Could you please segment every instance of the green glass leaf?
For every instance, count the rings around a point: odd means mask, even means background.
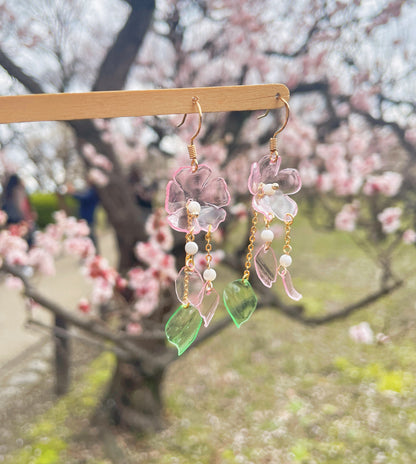
[[[251,317],[257,306],[257,298],[248,280],[238,279],[228,284],[223,293],[223,298],[225,306],[232,319],[238,328]]]
[[[166,336],[169,342],[173,344],[177,347],[179,356],[193,343],[199,331],[202,324],[202,319],[197,308],[191,305],[187,307],[181,305],[169,319],[166,324],[165,329]]]

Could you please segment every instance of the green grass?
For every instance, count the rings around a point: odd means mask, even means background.
[[[345,320],[312,329],[290,320],[275,310],[258,311],[239,329],[231,325],[222,333],[181,357],[169,369],[164,386],[166,429],[138,440],[119,432],[115,437],[123,448],[128,450],[133,462],[161,464],[293,463],[314,464],[416,463],[416,368],[415,319],[414,289],[416,280],[413,270],[416,255],[414,247],[403,247],[400,253],[401,274],[408,276],[407,285],[395,293]],[[342,307],[375,289],[378,272],[371,261],[352,242],[348,234],[333,233],[328,235],[317,233],[301,222],[293,231],[294,261],[292,274],[295,285],[305,296],[308,315],[316,315]],[[61,461],[54,461],[54,456],[44,463],[102,464],[102,452],[71,437],[79,433],[78,422],[85,421],[97,395],[89,394],[86,400],[78,399],[83,411],[75,422],[55,418],[54,412],[33,426],[38,438],[50,434],[54,450],[60,454]],[[367,320],[375,333],[382,332],[392,337],[389,344],[357,345],[349,338],[348,327]],[[52,410],[64,417],[76,404],[65,400],[62,407],[59,402]],[[277,283],[274,290],[284,299],[281,286]],[[218,318],[226,315],[225,309],[220,306]],[[100,369],[103,383],[105,369]],[[81,454],[91,456],[83,461]],[[226,282],[219,282],[219,289]]]

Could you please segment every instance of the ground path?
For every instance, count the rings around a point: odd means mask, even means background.
[[[7,288],[4,284],[0,284],[0,380],[11,369],[15,370],[17,364],[35,351],[40,350],[51,337],[45,332],[25,327],[26,312],[24,304],[24,300],[18,291]],[[66,256],[58,259],[56,276],[35,278],[34,281],[38,286],[39,290],[49,298],[60,303],[64,307],[75,310],[77,303],[82,296],[87,296],[89,291],[89,284],[83,279],[78,261],[72,257]],[[103,255],[114,265],[116,259],[113,235],[110,231],[105,231],[98,236]],[[34,308],[33,317],[50,326],[52,319],[49,312],[41,308]]]

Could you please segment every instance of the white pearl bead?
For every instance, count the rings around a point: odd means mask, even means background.
[[[207,281],[214,281],[216,278],[216,272],[214,269],[210,268],[208,269],[206,269],[203,274],[203,278]]]
[[[187,242],[185,246],[185,252],[190,255],[195,255],[198,251],[198,246],[196,242],[190,241],[191,242]]]
[[[187,206],[188,212],[194,215],[198,215],[200,213],[201,209],[201,208],[200,204],[196,201],[190,201]]]
[[[274,233],[269,229],[266,229],[261,232],[261,239],[266,242],[270,242],[272,241],[274,237]]]
[[[265,184],[263,188],[263,190],[264,194],[269,196],[274,194],[275,190],[273,188],[273,184]]]
[[[284,254],[280,257],[279,261],[281,266],[282,265],[284,267],[289,267],[292,263],[292,259],[290,255]]]

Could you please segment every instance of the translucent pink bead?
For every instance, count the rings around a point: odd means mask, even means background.
[[[186,270],[186,267],[183,267],[179,273],[175,281],[175,289],[177,297],[180,302],[185,305],[189,302],[197,308],[200,304],[204,295],[203,291],[204,285],[204,281],[200,273],[195,269],[192,271]],[[184,300],[185,284],[185,280],[186,272],[188,272],[188,301]]]
[[[254,257],[254,261],[256,272],[258,276],[261,281],[265,286],[270,288],[277,278],[277,260],[273,249],[270,246],[267,250],[264,244],[258,251]]]
[[[219,295],[217,291],[213,288],[209,289],[208,281],[204,286],[202,302],[198,307],[198,311],[203,319],[205,327],[208,327],[215,313],[217,307],[219,303]]]
[[[283,284],[285,290],[287,295],[292,299],[296,301],[299,301],[302,297],[302,295],[294,288],[290,273],[287,269],[282,269],[284,270],[279,271],[279,275],[281,276]]]

